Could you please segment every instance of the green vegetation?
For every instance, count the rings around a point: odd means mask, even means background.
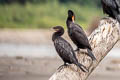
[[[8,5],[9,4],[4,5],[0,5],[0,28],[47,28],[58,25],[66,26],[66,22],[67,14],[68,9],[72,9],[75,13],[76,15],[76,19],[77,23],[82,24],[80,25],[85,27],[83,28],[86,28],[94,18],[98,16],[102,16],[103,14],[101,8],[95,7],[96,6],[86,5],[81,5],[74,3],[61,3],[55,0],[53,1],[55,2],[50,2],[50,1],[45,3],[41,3],[35,4],[28,2],[24,5],[21,5],[17,3],[12,4]],[[45,0],[41,0],[43,1]]]

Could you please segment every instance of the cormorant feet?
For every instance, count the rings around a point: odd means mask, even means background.
[[[64,68],[65,67],[67,67],[67,64],[65,62],[64,64],[60,66],[57,70],[60,70]]]
[[[88,69],[84,66],[82,64],[81,69],[83,72],[89,72],[89,69]]]
[[[75,51],[74,49],[75,52],[79,51],[79,49],[78,47]]]

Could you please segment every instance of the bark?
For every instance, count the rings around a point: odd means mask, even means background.
[[[97,60],[98,61],[92,61],[90,57],[86,55],[86,52],[84,51],[80,51],[77,53],[76,54],[79,61],[81,63],[89,69],[89,72],[84,72],[78,68],[78,67],[73,64],[68,65],[70,66],[64,67],[62,69],[58,69],[51,77],[49,80],[86,80],[91,73],[97,66],[101,61],[108,53],[114,46],[120,38],[120,26],[118,22],[118,21],[115,20],[111,18],[107,17],[108,18],[104,18],[101,20],[100,21],[97,29],[95,29],[89,37],[90,38],[88,38],[92,48],[92,51],[95,56]]]

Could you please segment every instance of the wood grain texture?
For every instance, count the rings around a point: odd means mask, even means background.
[[[49,80],[86,80],[87,78],[91,73],[97,66],[101,61],[108,53],[114,46],[120,38],[120,27],[119,23],[115,20],[111,18],[107,17],[102,19],[101,19],[97,29],[95,29],[89,37],[89,41],[91,45],[93,51],[92,51],[95,56],[97,60],[93,62],[90,57],[86,55],[86,51],[84,50],[82,50],[77,53],[76,54],[79,61],[81,63],[89,69],[89,72],[85,72],[81,71],[78,67],[73,64],[68,65],[70,66],[65,67],[65,66],[61,69],[59,69],[51,76]]]

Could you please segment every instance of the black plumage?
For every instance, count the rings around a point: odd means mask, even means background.
[[[64,33],[64,29],[60,26],[57,26],[52,28],[56,31],[53,35],[52,38],[52,40],[54,43],[55,48],[57,52],[64,62],[64,65],[66,65],[66,63],[72,64],[72,63],[78,66],[79,67],[81,68],[79,69],[83,69],[81,70],[85,72],[88,71],[86,67],[78,62],[78,61],[75,54],[73,49],[71,45],[64,39],[61,37]]]
[[[111,17],[118,20],[120,24],[120,0],[101,0],[101,3],[103,8],[103,12],[106,14],[107,14]]]
[[[81,26],[77,25],[79,24],[74,23],[75,17],[75,15],[73,11],[72,10],[68,10],[68,17],[66,22],[68,30],[68,34],[71,39],[76,46],[77,46],[77,50],[81,49],[79,48],[83,49],[87,49],[88,53],[88,57],[89,56],[93,59],[91,60],[96,60],[96,59],[92,53],[92,50],[87,37]]]

